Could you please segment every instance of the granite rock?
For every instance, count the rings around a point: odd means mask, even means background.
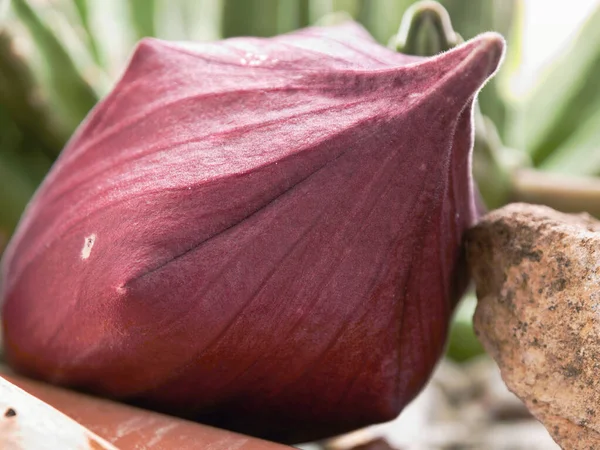
[[[499,365],[502,377],[510,390],[522,400],[534,416],[544,424],[553,438],[561,447],[571,449],[600,449],[600,223],[586,214],[574,215],[564,214],[540,205],[512,204],[488,214],[467,235],[467,256],[477,288],[478,304],[474,319],[476,333],[486,349]]]

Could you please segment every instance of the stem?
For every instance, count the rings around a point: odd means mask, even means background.
[[[563,212],[586,212],[600,219],[600,179],[593,177],[575,177],[551,173],[530,169],[518,169],[513,173],[512,182],[512,190],[511,201],[543,204]]]
[[[443,6],[434,1],[421,1],[411,6],[404,14],[396,40],[396,50],[402,53],[421,56],[432,56],[455,46],[459,43],[460,39],[452,27],[450,16]]]

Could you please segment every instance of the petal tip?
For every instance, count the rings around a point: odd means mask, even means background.
[[[475,37],[472,41],[475,45],[475,52],[478,53],[485,54],[488,59],[488,77],[492,76],[497,71],[500,66],[505,54],[506,43],[504,37],[500,34],[496,32],[485,32]]]
[[[488,31],[488,32],[481,34],[475,38],[479,43],[478,49],[484,52],[488,55],[490,63],[490,76],[500,67],[506,51],[506,41],[502,35],[493,31]]]
[[[478,92],[497,71],[501,65],[505,52],[505,40],[501,35],[495,32],[486,32],[450,50],[430,59],[428,63],[437,65],[440,71],[447,72],[445,88],[448,95],[460,98],[470,97]]]

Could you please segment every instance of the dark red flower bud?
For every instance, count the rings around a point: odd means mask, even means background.
[[[328,28],[312,28],[270,39],[240,38],[209,44],[178,44],[146,39],[139,45],[121,81],[80,127],[29,206],[3,260],[4,332],[7,357],[16,369],[32,376],[272,439],[306,440],[394,418],[422,387],[443,350],[450,314],[465,284],[460,245],[462,234],[476,219],[471,171],[472,111],[475,93],[496,69],[503,53],[503,41],[497,34],[485,34],[440,56],[424,59],[395,53],[377,44],[357,24]]]

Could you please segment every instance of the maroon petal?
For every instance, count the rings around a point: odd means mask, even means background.
[[[3,260],[4,330],[8,357],[15,368],[33,376],[266,437],[290,440],[315,438],[395,417],[425,383],[442,350],[452,309],[465,285],[460,243],[464,230],[474,223],[476,213],[471,174],[473,96],[498,67],[504,45],[500,36],[488,33],[442,55],[425,59],[398,54],[376,44],[359,25],[346,26],[308,29],[270,39],[240,38],[209,44],[178,44],[146,39],[139,45],[122,80],[79,129],[31,203]]]

